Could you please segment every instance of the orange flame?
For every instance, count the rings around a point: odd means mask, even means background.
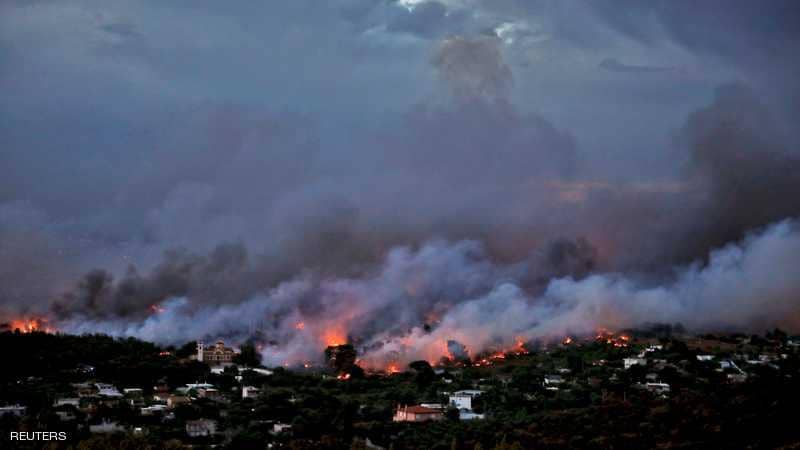
[[[10,321],[9,328],[12,330],[18,330],[22,333],[42,332],[49,333],[55,332],[55,330],[47,325],[47,320],[40,318],[30,318],[26,319],[18,319]]]
[[[609,330],[604,328],[600,328],[597,332],[597,334],[595,338],[597,342],[605,343],[614,347],[627,347],[630,342],[630,337],[623,334],[617,335]]]
[[[347,343],[346,334],[341,329],[335,328],[329,328],[324,331],[322,335],[322,340],[326,346],[336,346],[343,345]]]

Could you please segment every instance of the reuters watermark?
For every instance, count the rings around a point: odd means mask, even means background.
[[[10,434],[10,441],[63,441],[67,440],[67,432],[50,432],[46,431],[24,432],[18,432],[12,431]]]

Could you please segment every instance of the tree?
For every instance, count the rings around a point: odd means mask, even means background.
[[[245,344],[241,346],[240,353],[234,356],[233,362],[237,364],[253,367],[257,367],[261,364],[261,359],[259,354],[256,348],[251,344]]]
[[[197,341],[190,341],[182,346],[175,352],[175,356],[179,358],[187,358],[197,353]]]
[[[325,355],[328,365],[338,373],[342,373],[349,372],[354,365],[357,357],[357,353],[354,347],[350,344],[342,344],[344,345],[330,346],[325,349]]]
[[[446,419],[453,421],[459,421],[460,417],[459,410],[452,406],[447,408],[444,415]]]
[[[428,362],[423,360],[414,361],[409,364],[409,368],[415,373],[415,382],[420,386],[427,386],[435,380],[435,373],[432,368]]]

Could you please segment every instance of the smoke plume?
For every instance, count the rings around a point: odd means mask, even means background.
[[[521,342],[654,322],[680,322],[692,329],[759,329],[780,325],[798,331],[798,274],[800,163],[796,125],[798,65],[790,48],[797,39],[796,8],[737,3],[722,7],[680,2],[639,5],[623,16],[602,1],[576,5],[487,2],[428,2],[409,9],[395,2],[348,2],[347,9],[301,0],[221,20],[216,13],[201,17],[165,34],[149,14],[95,15],[81,8],[13,2],[0,6],[0,60],[5,62],[0,84],[10,94],[0,102],[0,166],[9,168],[0,181],[0,319],[42,315],[63,332],[104,332],[177,345],[195,339],[259,342],[266,364],[318,363],[325,346],[351,342],[367,366],[477,354]],[[704,67],[704,77],[632,76],[698,66]],[[664,61],[657,66],[632,66],[618,61]],[[626,122],[641,113],[644,132]],[[598,52],[613,57],[596,66]],[[51,18],[60,17],[68,26],[54,27]],[[228,67],[253,67],[252,71],[221,70]],[[522,31],[536,38],[513,39]]]

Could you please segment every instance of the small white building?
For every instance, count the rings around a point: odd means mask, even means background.
[[[548,386],[556,386],[561,384],[565,381],[564,380],[560,375],[545,375],[544,378],[543,385],[547,387]]]
[[[151,416],[155,414],[160,414],[167,410],[167,406],[162,404],[157,404],[152,406],[142,407],[140,411],[141,415],[146,416]]]
[[[625,371],[626,370],[635,365],[647,366],[647,359],[643,358],[624,358],[623,362],[624,366]]]
[[[709,355],[705,354],[703,355],[696,355],[696,359],[699,361],[711,361],[715,358],[714,357],[713,355]]]
[[[269,432],[274,435],[278,435],[286,432],[290,432],[292,427],[290,424],[280,423],[282,422],[273,423],[272,430]]]
[[[242,388],[242,399],[253,398],[257,398],[260,393],[261,390],[259,388],[252,386],[245,386],[243,387]]]
[[[102,397],[115,398],[120,398],[124,396],[117,388],[110,384],[96,383],[95,386],[98,391],[98,395]]]
[[[0,417],[6,414],[11,414],[15,416],[21,416],[25,415],[26,407],[16,404],[14,405],[0,406]]]
[[[116,422],[104,421],[99,424],[89,426],[89,431],[92,433],[97,433],[104,434],[111,433],[124,432],[125,428]]]
[[[191,391],[194,390],[198,392],[201,390],[214,388],[213,384],[205,383],[191,383],[177,389],[177,391],[183,394],[187,394]]]
[[[472,400],[477,397],[483,394],[484,392],[480,390],[463,390],[455,392],[449,396],[449,404],[459,410],[465,410],[472,411]]]
[[[68,405],[78,408],[80,407],[80,398],[58,398],[54,403],[53,407],[56,407]]]

